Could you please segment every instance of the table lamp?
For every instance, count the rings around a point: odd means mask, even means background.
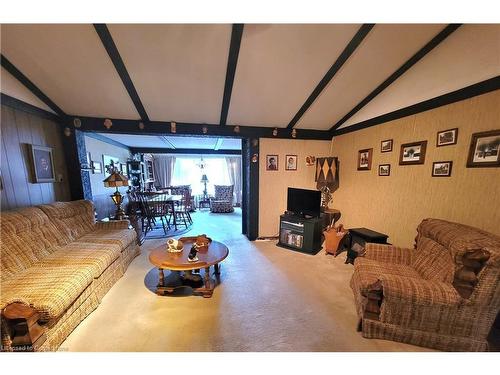
[[[116,170],[103,181],[105,187],[116,187],[115,193],[111,195],[112,200],[116,206],[116,210],[114,220],[121,220],[125,218],[125,213],[121,206],[123,202],[123,197],[119,192],[118,188],[124,186],[128,186],[128,178],[120,172]]]
[[[204,199],[208,199],[207,188],[207,184],[209,181],[206,174],[203,174],[201,180],[201,181],[204,185],[203,197]]]

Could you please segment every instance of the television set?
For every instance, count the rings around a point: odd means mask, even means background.
[[[304,217],[320,217],[321,199],[321,192],[316,190],[311,190],[295,188],[288,188],[287,203],[287,211],[291,211],[296,215]]]

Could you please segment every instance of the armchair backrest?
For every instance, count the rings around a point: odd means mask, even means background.
[[[424,219],[417,229],[416,248],[413,265],[422,276],[422,270],[418,269],[420,258],[424,253],[428,254],[431,250],[442,258],[439,262],[431,263],[430,268],[446,267],[448,273],[446,281],[450,281],[450,261],[452,262],[453,272],[453,285],[462,297],[473,303],[490,306],[497,311],[500,307],[500,287],[499,283],[500,269],[500,237],[482,230],[461,224],[438,219]]]
[[[215,195],[214,193],[215,198],[213,199],[218,200],[226,200],[230,202],[234,201],[233,200],[233,193],[234,185],[214,185]]]

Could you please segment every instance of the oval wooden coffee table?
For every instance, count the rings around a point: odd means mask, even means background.
[[[149,260],[159,271],[159,280],[157,288],[157,294],[162,295],[173,293],[177,288],[189,286],[193,289],[193,294],[197,295],[201,295],[206,298],[211,297],[216,283],[210,278],[210,267],[214,265],[214,272],[218,279],[220,274],[219,263],[223,261],[228,255],[229,251],[226,245],[216,241],[212,241],[209,246],[208,250],[202,250],[197,252],[198,261],[194,262],[188,262],[188,256],[191,247],[191,243],[186,243],[182,252],[176,253],[171,253],[166,251],[166,243],[151,251],[149,256]],[[205,270],[203,280],[201,280],[201,275],[193,275],[192,272],[203,269]],[[164,270],[172,271],[168,277],[165,277]]]

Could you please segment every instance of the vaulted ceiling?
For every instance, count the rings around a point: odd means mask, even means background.
[[[247,24],[243,25],[217,24],[112,24],[106,25],[66,24],[4,24],[1,28],[1,51],[2,55],[1,92],[53,113],[59,109],[67,115],[132,120],[173,121],[183,123],[251,126],[324,130],[345,129],[371,119],[495,77],[500,76],[500,25],[484,25],[466,24],[459,27],[440,24]],[[49,105],[34,94],[14,76],[12,66],[37,87],[56,107]]]

